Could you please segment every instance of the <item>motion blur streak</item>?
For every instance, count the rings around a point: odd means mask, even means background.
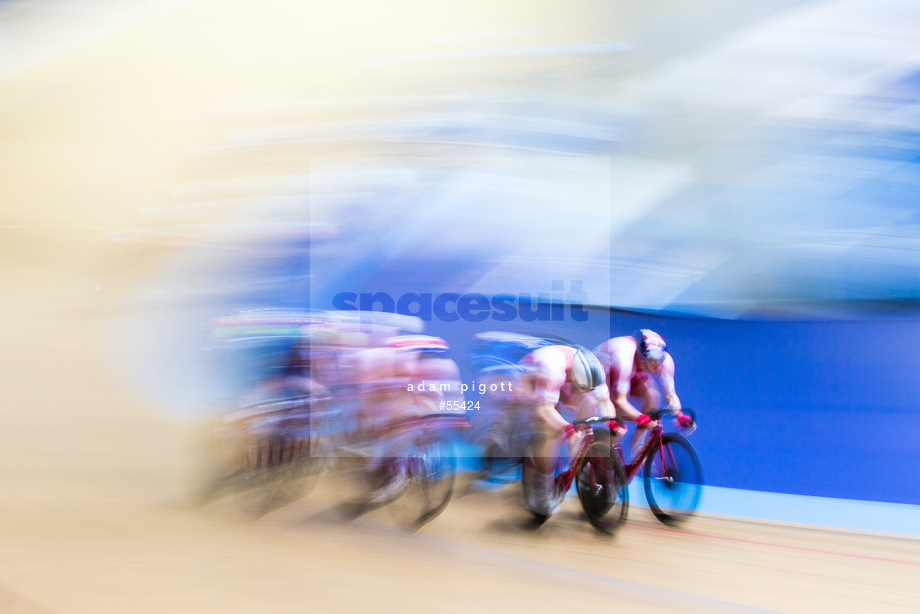
[[[920,4],[906,0],[816,0],[486,1],[0,0],[0,279],[4,283],[0,405],[0,612],[146,613],[493,611],[557,612],[597,600],[623,610],[912,611],[920,600],[915,579],[920,550],[914,538],[697,515],[687,532],[660,529],[639,499],[615,540],[596,538],[571,499],[540,531],[524,531],[519,484],[492,486],[468,472],[458,475],[450,504],[419,520],[412,503],[430,504],[452,455],[410,420],[406,444],[387,456],[425,467],[421,480],[402,465],[391,483],[424,487],[359,516],[340,505],[352,481],[330,471],[303,500],[274,490],[253,514],[246,488],[193,509],[215,463],[204,445],[257,424],[288,396],[269,396],[264,413],[232,413],[284,365],[275,346],[255,350],[229,333],[230,359],[214,343],[214,323],[266,313],[328,318],[338,293],[483,297],[551,296],[582,284],[565,302],[586,306],[586,321],[506,322],[508,330],[595,343],[646,317],[671,318],[664,326],[688,405],[700,406],[700,458],[731,497],[765,474],[776,487],[813,483],[916,509],[915,378],[898,377],[916,363],[920,165]],[[350,380],[357,346],[368,361],[415,342],[454,353],[436,358],[450,382],[472,381],[466,350],[480,323],[432,318],[374,336],[380,321],[356,323],[366,344],[342,349],[309,399],[350,401],[381,390]],[[243,484],[308,456],[313,415],[283,407],[294,441],[253,437],[222,449],[244,466]],[[300,321],[294,331],[271,329],[261,340],[319,344]],[[777,420],[779,395],[785,409],[809,405],[792,420]],[[339,448],[364,463],[360,447],[349,440]],[[792,365],[786,379],[763,358]],[[796,511],[820,525],[818,507]],[[408,513],[418,534],[403,531]]]

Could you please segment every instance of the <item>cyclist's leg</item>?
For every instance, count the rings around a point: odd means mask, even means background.
[[[401,415],[398,396],[392,390],[382,386],[366,387],[360,394],[358,402],[357,433],[356,442],[360,451],[359,456],[366,458],[368,472],[374,472],[387,463],[388,457],[392,456],[386,434],[389,428]]]
[[[540,454],[541,464],[545,465],[551,460],[555,463],[559,443],[562,436],[570,425],[568,421],[557,411],[556,406],[560,399],[560,390],[565,382],[565,373],[564,358],[555,354],[548,354],[534,363],[534,372],[523,377],[522,382],[530,385],[534,402],[534,414],[545,431],[545,435]],[[578,443],[574,437],[571,444]]]
[[[365,397],[363,405],[365,414],[366,472],[366,486],[370,489],[369,500],[373,503],[383,503],[402,488],[405,470],[403,454],[409,445],[409,436],[406,429],[398,425],[408,416],[414,413],[410,408],[412,401],[411,396],[404,391],[382,388]]]
[[[661,398],[661,394],[652,377],[646,373],[641,373],[636,375],[632,383],[629,395],[640,400],[638,407],[643,414],[648,415],[653,411],[660,407]],[[648,433],[648,429],[644,428],[635,428],[630,436],[629,447],[633,455],[639,450],[646,440]]]
[[[540,448],[540,465],[547,473],[551,473],[558,458],[558,454],[566,429],[570,425],[559,413],[555,408],[555,404],[549,401],[540,401],[535,408],[535,412],[539,418],[538,423],[542,431],[542,444]],[[577,447],[578,437],[571,442],[573,447]]]
[[[507,407],[496,403],[491,409],[489,419],[489,425],[485,429],[482,436],[482,446],[485,451],[496,451],[503,455],[507,450],[510,429],[511,417]]]
[[[616,418],[616,413],[614,408],[609,398],[600,399],[589,393],[582,393],[575,396],[576,415],[576,419],[586,419],[592,417],[599,417]],[[611,436],[609,423],[604,422],[596,424],[593,430],[595,440],[607,444],[611,443]]]

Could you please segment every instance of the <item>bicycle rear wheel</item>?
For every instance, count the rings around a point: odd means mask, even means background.
[[[401,498],[393,503],[391,510],[401,524],[415,530],[432,521],[444,511],[451,500],[455,484],[457,469],[457,458],[450,441],[438,439],[424,441],[414,446],[407,460],[407,487]]]
[[[237,506],[248,515],[259,517],[304,497],[315,484],[317,476],[316,468],[309,456],[309,440],[286,437],[280,433],[265,437],[250,437],[243,453],[242,469],[237,473],[235,486]]]
[[[653,446],[644,464],[644,488],[651,510],[658,520],[668,525],[678,525],[694,513],[698,506],[702,490],[703,478],[700,462],[694,449],[687,439],[677,433],[667,433],[662,436],[661,444]]]
[[[628,512],[628,494],[626,473],[616,450],[606,442],[594,442],[580,462],[577,476],[576,489],[584,511],[593,527],[599,532],[611,535],[620,527],[625,520]]]

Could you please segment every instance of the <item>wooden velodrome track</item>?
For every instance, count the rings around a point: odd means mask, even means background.
[[[207,112],[228,103],[257,104],[271,99],[290,70],[277,56],[294,51],[314,85],[286,95],[329,98],[361,94],[362,83],[340,76],[351,55],[322,56],[310,52],[329,42],[304,3],[277,3],[274,23],[253,22],[254,3],[184,2],[135,24],[66,50],[0,82],[0,278],[3,282],[0,375],[0,611],[4,614],[72,613],[399,612],[560,612],[580,608],[634,611],[912,612],[920,606],[920,541],[724,518],[698,517],[678,531],[662,528],[643,508],[633,508],[628,524],[613,541],[599,538],[579,516],[573,501],[537,533],[522,530],[516,488],[497,492],[472,491],[458,497],[437,521],[412,536],[393,526],[385,511],[346,524],[339,518],[323,485],[309,498],[252,522],[223,502],[201,509],[188,504],[194,485],[199,427],[165,419],[157,399],[129,396],[101,365],[111,310],[95,289],[99,271],[113,267],[108,229],[139,227],[138,207],[154,197],[181,167],[174,153],[208,138]],[[274,28],[276,45],[250,48],[259,25]],[[490,27],[504,29],[523,7],[509,2]],[[362,21],[350,41],[356,48],[372,26]],[[304,52],[295,17],[315,44]],[[400,33],[396,28],[389,50],[400,53]],[[232,63],[237,79],[227,79],[219,68]],[[415,14],[426,3],[406,4],[405,15]],[[558,18],[548,11],[536,21]]]

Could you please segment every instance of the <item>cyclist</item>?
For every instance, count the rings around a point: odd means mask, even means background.
[[[582,436],[558,411],[559,404],[575,407],[578,416],[599,415],[613,416],[609,403],[609,394],[602,365],[594,354],[585,348],[565,345],[548,345],[539,348],[526,355],[519,364],[526,370],[521,382],[533,397],[535,414],[543,425],[544,442],[540,456],[545,459],[552,459],[562,437],[568,442],[570,452],[574,454]]]
[[[594,351],[604,368],[611,401],[617,417],[622,420],[637,422],[637,427],[633,435],[631,445],[633,449],[640,444],[649,430],[657,426],[657,422],[649,416],[651,412],[661,408],[662,394],[667,408],[678,411],[674,414],[681,428],[692,425],[692,418],[682,413],[680,400],[676,392],[674,380],[675,364],[662,337],[650,329],[641,329],[631,335],[612,338],[598,346]],[[629,400],[631,396],[641,401],[641,409],[637,409]],[[655,381],[656,377],[660,383],[660,390]]]
[[[462,399],[459,367],[448,355],[449,347],[446,341],[436,337],[425,335],[400,335],[388,339],[384,345],[395,350],[399,359],[406,364],[411,381],[410,385],[406,387],[419,414],[441,411],[441,401],[445,401],[445,411],[458,408]]]
[[[555,344],[548,340],[515,333],[491,332],[475,335],[470,358],[477,375],[477,382],[486,383],[485,389],[494,390],[491,383],[504,390],[503,384],[509,384],[507,392],[487,393],[484,400],[488,408],[481,416],[487,424],[480,425],[479,436],[485,446],[487,455],[499,453],[509,445],[508,437],[515,431],[513,424],[528,425],[535,421],[544,441],[538,456],[548,460],[554,456],[562,437],[568,441],[570,453],[576,451],[581,437],[559,411],[564,406],[571,408],[577,419],[598,415],[613,417],[614,413],[604,381],[604,370],[597,358],[585,348]],[[518,450],[509,449],[512,456]]]
[[[263,333],[268,338],[275,336],[281,339],[293,337],[284,361],[273,369],[274,373],[260,384],[244,398],[244,406],[258,402],[275,410],[269,419],[254,421],[262,429],[279,429],[278,425],[301,424],[317,426],[317,410],[321,408],[325,418],[339,421],[361,419],[360,402],[368,394],[368,387],[361,387],[366,374],[358,369],[368,362],[360,358],[392,337],[401,333],[402,328],[415,327],[416,323],[409,318],[373,319],[362,312],[349,313],[344,316],[334,312],[283,313],[261,313],[224,319],[236,324],[241,334]],[[309,431],[302,429],[298,433],[307,437]],[[381,386],[375,386],[370,394],[378,392]],[[374,377],[377,384],[382,376],[378,373]],[[286,433],[285,440],[291,439]]]
[[[460,400],[459,369],[454,361],[447,357],[449,345],[440,338],[424,335],[394,335],[384,340],[380,346],[363,349],[355,355],[355,370],[358,386],[358,403],[366,442],[377,447],[377,457],[372,459],[369,469],[379,490],[374,495],[375,500],[385,500],[400,488],[405,477],[391,461],[399,456],[412,434],[410,430],[394,437],[386,434],[390,426],[441,410],[441,401],[450,402]]]

